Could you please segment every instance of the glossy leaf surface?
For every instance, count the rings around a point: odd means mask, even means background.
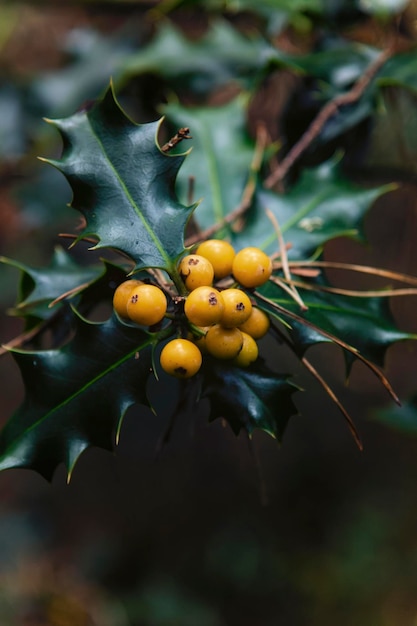
[[[244,428],[250,436],[255,429],[263,430],[280,441],[291,416],[298,414],[292,399],[292,394],[300,389],[289,381],[289,376],[275,373],[259,365],[247,369],[234,367],[227,363],[222,363],[218,361],[210,361],[204,372],[203,396],[210,400],[210,420],[223,417],[229,424],[236,435]]]
[[[138,126],[127,118],[114,99],[113,93],[110,88],[103,98],[89,110],[80,112],[69,118],[52,121],[63,137],[64,149],[61,160],[51,162],[65,175],[73,190],[72,206],[82,212],[86,219],[87,224],[81,236],[92,236],[100,239],[96,247],[110,247],[118,249],[130,256],[136,262],[136,268],[156,267],[170,271],[175,265],[175,259],[184,251],[183,238],[184,229],[193,209],[179,204],[174,192],[175,177],[185,157],[167,155],[161,152],[157,144],[158,122]]]
[[[102,266],[81,266],[61,247],[57,245],[49,266],[41,268],[30,267],[17,261],[0,257],[0,261],[13,266],[21,271],[18,300],[14,313],[20,316],[30,315],[43,319],[51,314],[51,309],[48,310],[47,305],[66,292],[79,288],[83,289],[99,277],[103,270]]]
[[[146,385],[151,369],[151,356],[150,337],[142,331],[122,324],[113,317],[106,323],[92,324],[76,316],[75,321],[76,326],[74,338],[61,349],[31,352],[13,351],[13,355],[21,371],[26,391],[24,403],[6,425],[0,436],[0,469],[15,467],[33,468],[50,480],[58,464],[64,463],[69,477],[81,453],[90,446],[97,446],[111,450],[118,435],[124,415],[129,407],[136,402],[147,405]]]

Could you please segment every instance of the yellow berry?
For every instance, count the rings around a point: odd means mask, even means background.
[[[257,307],[253,307],[251,315],[249,317],[243,324],[239,325],[239,329],[253,337],[255,339],[259,339],[263,337],[268,332],[270,325],[270,321],[268,315],[263,311]]]
[[[205,346],[208,352],[213,356],[219,359],[232,359],[237,356],[243,345],[243,337],[241,332],[236,328],[226,328],[218,324],[217,324],[210,327],[205,337]]]
[[[143,284],[143,282],[139,280],[130,279],[123,282],[117,287],[114,293],[113,298],[113,308],[122,319],[129,319],[127,312],[127,304],[132,290],[136,287]]]
[[[242,331],[243,340],[243,344],[240,351],[234,360],[234,364],[240,367],[247,367],[258,358],[258,347],[255,339],[248,334]]]
[[[252,312],[252,305],[250,300],[246,293],[239,289],[231,288],[221,292],[224,304],[224,311],[219,323],[226,327],[232,327],[239,326],[245,322],[248,319]]]
[[[157,286],[149,284],[143,284],[136,287],[131,291],[127,306],[127,313],[129,318],[136,323],[142,325],[151,326],[161,321],[166,313],[167,305],[167,300],[163,291]]]
[[[219,279],[224,278],[232,273],[232,266],[235,255],[235,250],[231,244],[224,240],[214,239],[203,241],[197,248],[196,253],[208,259],[212,265],[214,270],[214,278]]]
[[[185,314],[190,322],[198,326],[207,326],[219,322],[224,310],[224,305],[222,296],[220,292],[212,287],[208,286],[201,286],[193,290],[188,296],[185,302],[184,309]]]
[[[174,339],[167,343],[162,350],[160,356],[160,363],[163,370],[167,373],[175,377],[185,379],[194,376],[200,368],[202,363],[202,356],[198,347],[192,342],[186,339]]]
[[[208,327],[200,327],[200,330],[204,332],[204,334],[198,336],[194,336],[193,335],[192,340],[195,344],[200,350],[202,354],[203,354],[207,353],[206,342],[206,336],[210,326],[206,326]]]
[[[257,247],[248,247],[239,251],[234,258],[232,270],[233,275],[238,282],[243,286],[249,288],[259,286],[267,282],[271,275],[272,271],[272,262],[269,256]]]
[[[179,263],[179,272],[188,290],[191,291],[201,286],[209,286],[212,284],[214,276],[214,272],[212,264],[205,257],[195,254],[185,256]]]

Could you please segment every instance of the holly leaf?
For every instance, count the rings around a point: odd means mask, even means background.
[[[26,391],[24,402],[6,425],[0,435],[0,470],[19,467],[35,469],[50,481],[57,466],[64,462],[69,479],[79,457],[88,447],[95,446],[110,450],[118,439],[123,419],[128,408],[136,402],[149,406],[146,394],[146,383],[151,371],[152,337],[143,331],[123,324],[114,317],[103,323],[90,323],[76,315],[75,320],[75,334],[72,340],[60,349],[41,351],[10,350],[21,371]]]
[[[251,435],[255,429],[260,429],[277,439],[281,440],[290,417],[298,412],[292,400],[292,394],[300,389],[290,381],[287,375],[277,374],[257,364],[245,370],[217,360],[209,360],[204,370],[202,397],[208,398],[210,402],[210,421],[220,418],[227,420],[236,436],[243,427]]]
[[[104,96],[91,109],[77,113],[69,118],[51,121],[61,134],[64,142],[64,150],[60,160],[46,160],[60,170],[66,177],[73,191],[72,206],[80,211],[85,217],[87,224],[79,237],[94,237],[99,240],[95,248],[113,247],[128,255],[135,261],[136,269],[151,267],[161,268],[169,273],[175,271],[175,261],[184,251],[184,228],[194,208],[179,204],[174,191],[175,179],[185,157],[168,155],[162,152],[157,143],[156,137],[160,122],[138,125],[132,122],[118,106],[111,87]]]
[[[36,78],[29,88],[29,101],[31,106],[55,116],[66,115],[81,103],[98,97],[105,89],[111,75],[115,85],[121,88],[134,76],[150,74],[162,77],[177,93],[185,88],[200,96],[205,96],[214,89],[237,80],[247,88],[273,57],[276,63],[282,56],[266,39],[254,32],[251,37],[243,35],[225,20],[214,19],[203,36],[196,39],[187,38],[182,31],[167,21],[160,22],[154,36],[148,44],[138,45],[137,40],[139,29],[132,24],[113,35],[103,35],[90,29],[79,29],[71,35],[64,48],[71,53],[70,63],[58,71],[48,72]]]
[[[259,188],[255,195],[254,204],[249,214],[244,230],[234,234],[233,243],[238,248],[255,245],[270,253],[278,249],[277,237],[266,211],[270,210],[277,220],[286,243],[290,245],[287,256],[292,260],[304,260],[320,251],[326,242],[336,237],[347,236],[364,242],[363,219],[368,209],[379,196],[393,189],[392,185],[379,186],[372,189],[365,189],[353,184],[342,175],[339,159],[332,159],[315,168],[305,169],[297,182],[288,192],[281,194]]]
[[[300,311],[300,306],[276,284],[271,283],[259,288],[259,292],[279,307],[279,311],[270,309],[272,315],[276,316],[278,320],[284,319],[289,325],[288,331],[293,345],[298,355],[302,356],[308,348],[320,342],[333,342],[333,336],[360,353],[364,358],[377,365],[383,366],[385,354],[390,345],[396,342],[409,339],[417,339],[417,335],[403,331],[397,328],[389,307],[389,299],[385,297],[357,297],[325,292],[317,290],[311,291],[300,288],[297,289],[304,303],[308,307],[306,311]],[[344,350],[348,373],[356,357],[354,353]],[[318,288],[328,286],[324,279],[309,282],[313,287],[315,283]],[[283,309],[298,316],[299,320],[294,319],[291,314],[287,315]]]
[[[257,74],[265,65],[271,56],[279,57],[279,53],[263,38],[255,35],[251,37],[244,36],[224,20],[216,20],[211,23],[207,32],[196,41],[186,37],[168,22],[161,24],[156,35],[148,46],[129,56],[124,66],[124,72],[128,75],[150,72],[161,75],[175,85],[176,91],[187,86],[196,94],[204,95],[220,86],[237,79],[244,83],[252,82]]]
[[[184,199],[187,194],[191,177],[193,181],[194,196],[203,200],[195,214],[195,218],[202,230],[219,222],[241,202],[243,192],[248,179],[254,150],[254,142],[247,136],[246,125],[246,98],[240,96],[223,106],[215,107],[198,107],[188,108],[172,103],[162,108],[174,127],[190,127],[193,135],[193,149],[191,155],[184,164],[178,177],[179,194]]]
[[[60,246],[56,246],[50,263],[48,267],[35,268],[9,258],[0,257],[1,262],[17,268],[21,273],[19,285],[17,306],[12,310],[14,315],[42,319],[47,319],[54,311],[47,306],[64,293],[80,288],[84,288],[96,280],[104,270],[101,266],[81,266]]]

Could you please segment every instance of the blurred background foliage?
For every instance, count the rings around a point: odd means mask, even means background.
[[[304,417],[294,418],[281,450],[262,433],[255,437],[254,450],[218,422],[207,426],[203,415],[191,415],[178,424],[172,438],[159,456],[156,452],[165,424],[150,412],[132,410],[127,417],[116,457],[94,449],[82,458],[69,486],[59,471],[51,486],[33,472],[15,471],[0,475],[0,616],[4,626],[332,626],[417,626],[417,549],[415,347],[404,342],[389,349],[385,370],[406,405],[393,411],[377,382],[357,365],[352,371],[348,391],[342,385],[344,362],[338,349],[317,345],[310,354],[356,419],[366,448],[359,454],[329,400],[309,381],[309,394],[296,400]],[[287,185],[294,183],[304,169],[343,151],[344,174],[357,184],[399,183],[396,190],[378,199],[364,222],[368,246],[339,237],[326,246],[326,258],[372,264],[415,275],[417,271],[416,233],[417,77],[417,3],[398,0],[222,0],[142,2],[137,0],[46,0],[0,1],[0,253],[33,267],[50,264],[53,247],[63,242],[56,233],[75,229],[77,218],[67,206],[71,193],[63,176],[37,162],[36,156],[60,154],[60,140],[42,118],[65,117],[101,94],[112,77],[120,101],[137,122],[147,122],[167,113],[166,136],[184,106],[214,106],[232,101],[239,92],[250,93],[247,124],[252,135],[261,120],[284,156],[326,101],[352,86],[381,48],[396,40],[396,51],[362,99],[331,120],[291,173]],[[1,425],[20,402],[24,391],[16,368],[7,356],[0,360]],[[4,266],[0,274],[0,306],[4,312],[14,306],[18,273],[16,268]],[[415,298],[394,301],[391,309],[402,328],[417,333]],[[3,315],[0,324],[0,340],[5,342],[22,330],[19,319]],[[297,372],[296,382],[302,386],[306,377],[283,348],[283,368]],[[344,285],[357,288],[368,283],[347,276]],[[73,253],[78,263],[86,261],[82,244]]]

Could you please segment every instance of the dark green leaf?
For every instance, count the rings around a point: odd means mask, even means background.
[[[277,374],[259,365],[246,369],[238,368],[220,361],[210,360],[204,370],[203,388],[202,395],[210,400],[210,420],[221,418],[225,419],[237,435],[243,427],[251,435],[256,428],[262,430],[274,437],[281,440],[290,417],[298,412],[292,400],[292,394],[300,389],[290,381],[287,375]]]
[[[21,371],[26,391],[24,403],[6,425],[0,436],[0,470],[15,467],[25,467],[34,469],[50,480],[57,465],[64,462],[69,477],[82,451],[91,446],[98,446],[110,450],[120,430],[123,418],[128,408],[136,402],[148,405],[146,393],[146,383],[151,371],[151,337],[141,330],[124,325],[113,317],[105,323],[93,324],[77,317],[75,337],[61,349],[31,352],[13,350],[12,353]]]
[[[44,320],[51,315],[53,311],[47,305],[63,294],[78,287],[82,288],[96,280],[103,271],[101,266],[93,266],[84,267],[75,262],[67,252],[61,247],[57,245],[49,266],[41,268],[33,268],[12,259],[0,258],[0,261],[18,268],[21,272],[18,300],[14,313],[20,316],[34,316]]]
[[[259,189],[256,194],[254,206],[248,216],[246,227],[242,232],[235,235],[234,242],[237,248],[253,244],[271,253],[278,250],[277,238],[270,220],[266,213],[266,208],[273,212],[280,226],[285,242],[291,246],[288,252],[288,257],[293,260],[303,260],[317,253],[327,241],[339,236],[348,236],[360,240],[364,240],[363,221],[365,213],[378,197],[393,187],[387,186],[364,189],[349,182],[342,174],[337,160],[332,160],[322,164],[316,168],[304,170],[302,175],[294,187],[284,194]]]
[[[53,122],[63,137],[64,149],[61,161],[49,161],[63,172],[73,189],[72,206],[82,212],[88,224],[80,236],[95,236],[100,240],[96,247],[113,247],[127,254],[135,261],[137,269],[148,267],[158,267],[169,272],[175,271],[175,261],[184,251],[184,229],[194,207],[185,207],[178,202],[174,192],[175,179],[179,168],[183,162],[185,156],[170,156],[161,152],[156,141],[158,122],[138,126],[127,118],[114,99],[113,92],[109,89],[102,100],[95,104],[92,109],[78,113],[71,117]]]
[[[302,355],[308,348],[318,342],[332,340],[320,333],[320,329],[339,339],[360,352],[362,356],[377,365],[383,365],[385,353],[389,346],[398,341],[409,339],[417,339],[416,335],[399,330],[396,325],[389,308],[389,299],[385,297],[355,297],[317,291],[309,291],[298,288],[299,293],[308,310],[304,312],[300,311],[300,307],[277,285],[270,283],[258,290],[278,305],[296,314],[301,318],[312,324],[317,330],[294,320],[280,310],[277,315],[287,321],[291,327],[289,334],[298,354]],[[355,357],[345,351],[346,360],[349,368]],[[318,287],[326,284],[322,279],[316,282]]]

